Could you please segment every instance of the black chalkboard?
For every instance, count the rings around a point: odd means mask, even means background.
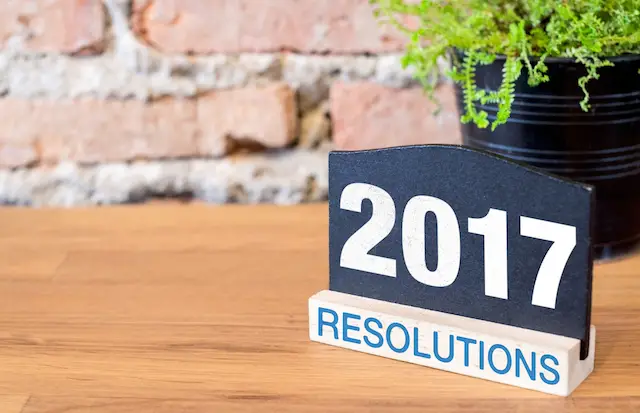
[[[483,151],[459,146],[439,145],[420,145],[360,151],[332,151],[329,156],[329,232],[330,290],[418,307],[580,339],[583,343],[582,356],[587,355],[590,321],[593,265],[591,236],[594,210],[594,193],[592,187],[553,176]]]

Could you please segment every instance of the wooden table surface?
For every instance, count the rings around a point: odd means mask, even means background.
[[[327,205],[284,207],[158,205],[66,210],[0,209],[0,413],[56,413],[283,412],[491,412],[640,411],[640,257],[596,266],[593,320],[598,329],[595,371],[571,397],[566,399],[314,343],[308,341],[307,298],[328,285]]]

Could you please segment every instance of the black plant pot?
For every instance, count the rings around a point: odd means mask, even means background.
[[[568,59],[545,59],[550,80],[535,87],[528,86],[526,69],[522,74],[516,86],[516,95],[509,121],[492,132],[490,128],[482,129],[471,123],[462,125],[463,143],[469,146],[488,150],[557,175],[595,186],[596,199],[596,219],[594,233],[594,258],[600,260],[622,257],[638,250],[640,246],[640,73],[640,56],[623,56],[609,59],[616,65],[599,69],[600,79],[588,81],[591,109],[587,114],[578,105],[584,96],[577,80],[587,72],[583,65]],[[493,64],[476,67],[476,80],[478,87],[496,91],[502,82],[503,58],[498,58]],[[477,104],[476,108],[486,110],[491,121],[496,118],[497,106]],[[462,90],[457,87],[458,108],[462,111]]]

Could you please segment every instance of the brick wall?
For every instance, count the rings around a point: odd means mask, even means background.
[[[432,115],[433,108],[412,76],[400,66],[404,38],[377,23],[366,0],[132,0],[53,0],[5,0],[0,5],[0,201],[5,204],[41,206],[69,206],[142,201],[152,197],[190,197],[213,203],[236,202],[292,203],[325,200],[327,185],[326,157],[328,149],[357,149],[416,143],[458,143],[458,119],[450,86],[444,82],[438,91],[446,108],[437,118]]]

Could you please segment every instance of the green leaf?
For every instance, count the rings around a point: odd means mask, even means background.
[[[407,42],[406,50],[401,62],[404,68],[411,68],[422,85],[428,98],[434,100],[434,90],[439,86],[432,80],[438,78],[439,70],[438,59],[448,59],[454,68],[444,73],[462,88],[463,94],[461,121],[474,123],[480,127],[488,127],[488,114],[478,109],[477,104],[498,104],[498,112],[491,125],[493,130],[508,121],[515,95],[515,84],[524,70],[529,86],[535,87],[551,79],[545,60],[555,57],[571,58],[584,65],[587,74],[576,81],[585,95],[580,105],[583,110],[589,110],[589,83],[598,78],[603,67],[611,65],[605,57],[627,54],[640,54],[640,0],[372,0],[368,0],[379,23],[399,30]],[[478,66],[495,63],[498,56],[506,58],[501,85],[494,91],[483,91],[477,86],[475,73]],[[449,53],[455,49],[465,51],[465,57],[458,61]],[[408,25],[408,16],[417,24]]]

